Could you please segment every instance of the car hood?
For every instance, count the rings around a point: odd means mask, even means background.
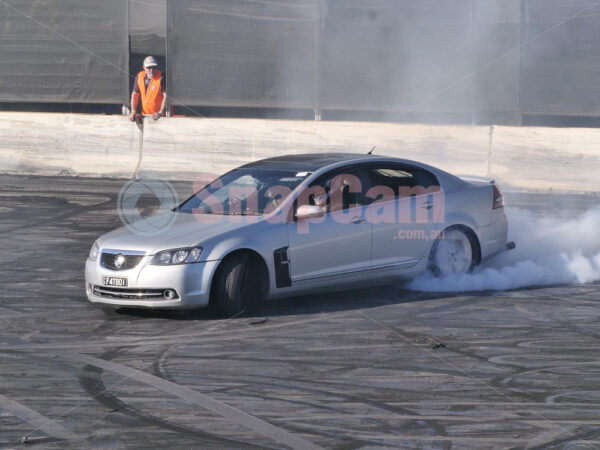
[[[97,239],[101,249],[128,250],[143,251],[150,255],[166,249],[180,248],[203,244],[202,242],[215,236],[252,225],[248,219],[256,222],[261,221],[263,217],[249,216],[231,216],[199,215],[173,212],[176,216],[171,226],[160,232],[153,234],[135,232],[135,226],[125,226],[110,232]]]

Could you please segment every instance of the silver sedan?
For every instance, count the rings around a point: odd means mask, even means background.
[[[429,270],[439,276],[467,273],[483,260],[507,248],[507,222],[501,193],[493,180],[479,177],[457,177],[441,170],[415,161],[368,155],[327,153],[275,157],[251,163],[233,170],[208,184],[177,207],[160,216],[160,227],[151,233],[130,224],[99,237],[91,249],[85,270],[87,296],[90,301],[112,307],[179,308],[211,306],[223,315],[234,315],[257,300],[325,290],[386,283],[413,277]]]

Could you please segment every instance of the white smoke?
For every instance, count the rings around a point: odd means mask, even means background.
[[[504,290],[535,286],[590,283],[600,280],[600,205],[585,212],[578,217],[567,219],[561,218],[537,217],[529,211],[507,207],[507,215],[509,223],[509,240],[516,242],[516,249],[502,253],[487,261],[470,274],[437,278],[429,272],[407,283],[406,288],[414,290],[438,292],[490,290]]]

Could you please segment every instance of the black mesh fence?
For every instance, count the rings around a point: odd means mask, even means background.
[[[169,95],[177,102],[194,105],[279,107],[298,108],[311,107],[315,98],[314,69],[315,59],[314,0],[280,0],[276,2],[233,0],[174,0],[168,2],[167,53],[169,85]]]
[[[597,1],[575,0],[526,0],[524,15],[524,43],[521,58],[522,78],[521,101],[521,112],[527,113],[596,116],[600,115],[600,5]]]
[[[471,111],[470,83],[455,83],[469,72],[472,66],[471,49],[471,13],[469,0],[437,0],[424,2],[420,0],[381,0],[373,2],[358,0],[329,0],[321,21],[319,75],[321,104],[323,108],[345,109],[398,110],[436,110]]]
[[[205,0],[168,0],[168,61],[170,93],[180,103],[198,105],[385,110],[420,106],[428,109],[471,110],[470,87],[466,82],[452,87],[453,82],[468,73],[471,67],[470,0],[439,0],[424,2],[420,0],[381,0],[374,2],[359,0],[292,0],[273,2],[238,0],[215,1]]]
[[[126,1],[117,0],[4,0],[0,4],[0,101],[122,103],[128,97],[128,6]]]
[[[520,113],[600,117],[600,3],[590,0],[166,0],[166,62],[168,91],[173,103],[192,107],[312,109],[334,111],[384,111],[399,119],[413,112],[428,114],[453,113],[490,119],[516,118]],[[141,60],[144,56],[130,53],[128,0],[1,0],[0,5],[0,102],[126,103],[130,87],[129,60]],[[165,48],[157,49],[156,56],[162,55]]]

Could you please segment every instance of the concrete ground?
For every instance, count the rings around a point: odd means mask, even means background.
[[[400,286],[272,301],[235,319],[219,320],[204,310],[166,313],[123,310],[108,316],[85,300],[83,268],[90,246],[98,235],[119,225],[115,209],[117,194],[125,180],[0,176],[0,448],[147,448],[474,448],[595,448],[600,446],[600,285],[560,286],[504,292],[436,294],[404,291]],[[510,203],[540,211],[551,210],[557,195],[506,195]],[[567,202],[574,211],[586,209],[588,198],[577,195]],[[183,197],[193,189],[182,182],[176,185]]]

